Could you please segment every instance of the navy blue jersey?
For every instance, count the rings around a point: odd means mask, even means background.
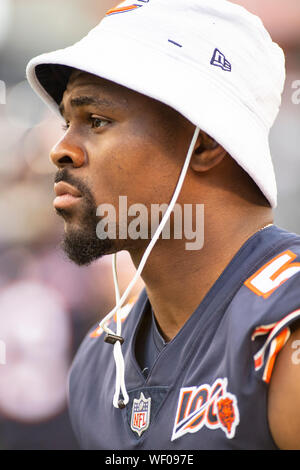
[[[69,383],[69,410],[75,432],[82,448],[87,449],[167,450],[224,449],[276,449],[269,427],[267,411],[268,389],[276,354],[288,339],[291,327],[300,317],[300,236],[272,226],[254,234],[240,249],[207,294],[204,299],[173,340],[159,348],[147,374],[143,374],[141,360],[136,357],[141,347],[138,340],[142,334],[140,326],[147,324],[147,316],[151,315],[151,308],[145,289],[141,294],[123,324],[123,334],[125,341],[122,347],[125,363],[125,380],[130,400],[124,409],[115,409],[112,404],[115,385],[115,367],[112,346],[103,341],[104,335],[88,334],[81,345],[72,365]]]

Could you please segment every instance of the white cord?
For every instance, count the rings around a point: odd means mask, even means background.
[[[118,282],[117,273],[117,255],[115,252],[112,257],[112,267],[114,284],[115,292],[115,298],[116,304],[117,306],[120,300],[120,294]],[[116,314],[116,318],[117,328],[116,334],[119,336],[121,335],[121,320],[120,315],[118,315],[119,309]]]
[[[98,325],[108,334],[120,336],[122,327],[120,315],[120,310],[138,279],[154,246],[160,235],[177,201],[180,192],[183,185],[196,142],[200,132],[200,128],[196,127],[180,176],[173,195],[167,210],[164,215],[152,239],[146,249],[140,263],[134,276],[124,292],[121,298],[120,297],[116,269],[116,256],[113,256],[113,271],[116,299],[116,305],[105,317]],[[114,355],[116,366],[116,387],[113,402],[114,407],[119,408],[119,401],[120,389],[122,392],[124,406],[128,403],[129,399],[125,384],[125,370],[123,354],[122,354],[120,341],[116,341],[114,345]],[[116,313],[117,332],[115,333],[106,325],[108,323],[115,313]]]
[[[116,367],[116,371],[115,392],[113,400],[113,405],[117,408],[119,407],[118,403],[121,389],[123,395],[124,401],[124,405],[128,403],[129,399],[126,388],[125,381],[125,368],[123,355],[121,349],[121,345],[120,341],[116,341],[113,347],[113,351]],[[120,301],[120,294],[117,275],[117,254],[115,253],[112,258],[112,267],[114,284],[115,292],[116,305],[118,305]],[[122,324],[120,308],[116,312],[116,335],[121,337]]]

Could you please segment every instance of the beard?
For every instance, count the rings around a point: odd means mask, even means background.
[[[93,196],[87,185],[71,176],[66,168],[59,171],[55,178],[55,183],[62,181],[69,183],[79,190],[82,195],[81,206],[76,217],[78,221],[74,227],[71,222],[73,217],[72,210],[62,209],[56,209],[57,214],[64,218],[66,224],[70,224],[64,235],[61,245],[62,248],[70,260],[80,266],[88,265],[105,255],[117,252],[116,241],[108,238],[102,240],[97,237],[96,229],[99,219],[96,215],[97,206]]]
[[[114,243],[110,239],[101,240],[97,238],[95,225],[89,229],[86,225],[85,229],[72,229],[67,233],[64,236],[61,246],[68,258],[79,266],[89,265],[89,264],[105,255],[114,253],[116,251],[114,248]]]

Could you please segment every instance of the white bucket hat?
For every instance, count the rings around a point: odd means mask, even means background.
[[[56,112],[69,76],[64,67],[56,67],[62,65],[79,69],[110,80],[160,101],[175,109],[218,142],[254,180],[274,208],[277,203],[276,183],[269,145],[269,132],[279,111],[285,76],[284,54],[281,48],[273,42],[260,19],[242,7],[223,0],[134,0],[126,0],[114,9],[108,11],[104,19],[81,40],[70,47],[41,55],[31,60],[26,71],[29,82],[38,95]]]

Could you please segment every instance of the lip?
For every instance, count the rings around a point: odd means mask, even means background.
[[[76,203],[82,198],[81,193],[76,188],[69,184],[65,182],[61,181],[61,182],[55,184],[54,189],[56,196],[53,202],[54,208],[59,209],[67,208]]]
[[[61,182],[54,184],[54,190],[56,194],[56,196],[61,196],[67,194],[71,195],[75,197],[81,197],[81,194],[78,189],[77,189],[73,186],[65,182],[61,181]]]

